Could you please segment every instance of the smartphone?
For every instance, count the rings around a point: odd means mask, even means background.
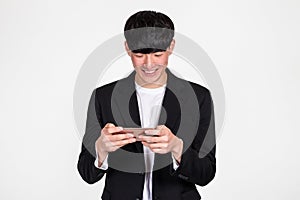
[[[140,141],[142,140],[138,139],[138,136],[141,135],[153,136],[157,135],[158,131],[157,129],[157,133],[149,134],[145,134],[145,131],[148,130],[155,130],[155,128],[123,128],[123,132],[129,133],[133,133],[135,137],[138,140],[136,141]]]

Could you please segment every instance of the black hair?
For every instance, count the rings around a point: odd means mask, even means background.
[[[128,18],[125,24],[124,29],[124,34],[129,48],[132,52],[137,53],[144,53],[144,54],[157,52],[164,51],[169,47],[172,40],[174,36],[174,25],[171,19],[166,15],[162,13],[154,11],[139,11]]]

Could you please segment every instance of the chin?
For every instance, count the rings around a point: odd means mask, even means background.
[[[164,81],[162,80],[160,80],[163,74],[163,71],[161,70],[156,70],[158,71],[148,74],[147,75],[144,71],[140,71],[139,76],[140,80],[145,84],[161,84],[160,82]]]

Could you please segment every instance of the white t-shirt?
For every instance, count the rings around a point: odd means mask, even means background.
[[[159,117],[161,110],[162,105],[162,101],[164,96],[166,85],[161,87],[152,89],[148,88],[141,87],[136,82],[136,93],[139,107],[139,111],[141,122],[141,126],[144,128],[155,128],[158,124]],[[155,153],[151,151],[148,147],[144,146],[143,145],[145,164],[145,178],[143,194],[143,200],[152,200],[152,172],[154,160]]]

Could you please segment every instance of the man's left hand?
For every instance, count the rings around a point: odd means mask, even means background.
[[[155,130],[149,130],[145,131],[145,135],[156,135],[154,136],[148,136],[143,135],[139,136],[139,139],[141,139],[143,145],[147,146],[152,151],[156,153],[165,154],[171,152],[178,163],[180,163],[182,151],[183,151],[183,141],[172,133],[170,129],[163,125],[159,125]]]

